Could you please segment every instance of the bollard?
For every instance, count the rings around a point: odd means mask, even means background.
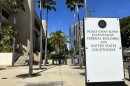
[[[129,79],[130,81],[130,66],[128,66],[128,69]]]

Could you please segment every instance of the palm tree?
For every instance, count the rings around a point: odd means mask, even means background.
[[[55,4],[56,6],[56,2],[53,0],[42,0],[42,6],[45,10],[46,8],[46,35],[45,48],[44,61],[44,65],[46,65],[46,61],[47,47],[47,39],[48,25],[48,16],[49,10],[53,10],[56,11]],[[40,0],[38,1],[40,4]],[[41,58],[41,57],[40,56],[40,58]]]
[[[76,9],[77,9],[77,14],[78,14],[78,23],[79,23],[78,27],[79,26],[79,56],[80,56],[80,68],[82,68],[82,58],[81,58],[80,15],[79,15],[79,8],[82,8],[84,6],[84,0],[66,0],[66,4],[68,9],[69,7],[70,11],[74,11],[75,13]],[[75,28],[75,24],[74,24],[74,28]],[[75,15],[74,18],[75,18]],[[73,50],[76,51],[76,50]],[[75,54],[75,52],[74,53]],[[75,20],[75,19],[74,19]],[[74,29],[75,30],[75,29]],[[75,49],[75,48],[74,49]]]
[[[57,55],[61,53],[59,52],[61,52],[65,49],[62,47],[65,47],[66,37],[64,33],[60,31],[55,31],[57,32],[52,32],[50,35],[50,40],[49,41],[53,46]],[[54,63],[54,60],[52,58],[52,63]],[[59,62],[60,64],[60,61]]]
[[[54,45],[56,53],[59,54],[61,50],[59,49],[63,46],[61,45],[64,45],[66,41],[66,37],[64,33],[60,31],[55,31],[57,32],[51,32],[50,37],[50,44],[51,42],[53,46]]]

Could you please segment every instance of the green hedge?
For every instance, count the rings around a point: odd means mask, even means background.
[[[68,58],[64,55],[60,54],[51,55],[53,54],[47,54],[47,59],[63,59]]]

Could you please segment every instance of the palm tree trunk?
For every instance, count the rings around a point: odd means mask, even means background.
[[[16,40],[14,35],[13,42],[13,48],[12,61],[12,66],[14,66],[15,53],[15,44]],[[14,12],[14,29],[16,29],[16,14]],[[17,33],[13,34],[16,35],[16,34]]]
[[[13,48],[12,61],[12,66],[14,66],[14,62],[15,56],[14,58],[15,52],[15,36],[13,39]]]
[[[33,19],[34,15],[34,1],[36,0],[29,0],[30,16],[30,43],[29,56],[29,77],[32,77],[33,71],[33,30],[34,32],[33,27],[34,17]]]
[[[46,35],[45,48],[45,52],[44,61],[44,65],[46,65],[46,63],[47,57],[46,59],[47,53],[47,38],[48,26],[48,8],[47,8],[46,21]]]
[[[59,46],[58,53],[60,57],[60,42],[60,41],[58,43]],[[59,57],[59,58],[58,59],[60,65],[61,63],[61,58]]]
[[[41,22],[40,29],[41,34],[40,39],[40,56],[39,69],[43,68],[41,67],[42,65],[42,43],[43,45],[42,40],[43,32],[42,28],[42,24]],[[41,0],[40,1],[40,18],[42,22],[42,4]]]
[[[75,26],[76,22],[76,14],[75,16],[76,13],[74,9],[74,32],[75,34],[76,25]],[[76,52],[75,54],[76,49],[75,46],[76,46],[74,42],[74,54],[73,59],[74,57],[73,62],[74,66],[75,64],[75,60]],[[75,39],[75,35],[74,36],[74,41]]]
[[[78,16],[79,28],[79,51],[80,61],[79,59],[80,63],[79,61],[80,68],[82,68],[82,62],[81,49],[81,30],[80,25],[80,21],[79,10],[78,12]]]

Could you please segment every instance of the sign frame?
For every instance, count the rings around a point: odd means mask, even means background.
[[[86,80],[85,81],[87,86],[95,85],[100,84],[105,84],[102,86],[110,86],[110,84],[115,85],[124,86],[124,73],[123,62],[123,58],[121,58],[122,56],[122,52],[121,48],[122,50],[121,41],[121,37],[119,24],[118,21],[119,23],[119,18],[98,18],[94,17],[96,18],[90,17],[85,17],[83,20],[83,25],[84,23],[83,27],[84,26],[83,30],[84,34],[83,33],[84,37],[84,44],[85,42],[84,46],[85,44],[84,48],[85,62],[86,63],[85,67],[86,65],[85,69],[86,67],[85,71],[86,75],[85,78]],[[103,20],[113,19],[111,20],[116,19],[117,19],[118,31],[119,31],[117,35],[119,38],[118,42],[120,42],[119,45],[120,43],[119,47],[120,45],[119,49],[121,50],[119,50],[121,54],[120,55],[120,59],[121,61],[122,59],[122,63],[120,60],[121,66],[121,67],[118,69],[122,72],[120,73],[122,78],[120,79],[116,78],[112,80],[111,81],[112,78],[104,80],[102,79],[96,78],[99,80],[95,81],[97,80],[94,80],[95,77],[92,76],[93,78],[92,77],[93,80],[92,81],[87,78],[90,78],[91,76],[92,75],[89,70],[88,67],[88,63],[87,63],[90,58],[87,58],[88,53],[86,53],[88,49],[89,49],[91,48],[85,45],[87,45],[86,42],[86,33],[88,35],[86,31],[86,25],[89,25],[85,23],[87,22],[86,21],[90,20],[88,19],[96,19],[100,21],[100,19],[103,23],[104,22],[104,27],[102,23],[101,28],[98,21],[98,24],[96,26],[102,30],[107,29],[108,26],[106,26],[111,24],[106,24],[109,22],[107,21],[103,22],[105,21]],[[105,51],[100,51],[100,54],[103,52]],[[92,54],[94,53],[89,52]],[[89,36],[91,34],[90,32]],[[117,47],[115,44],[116,48],[117,48]],[[105,73],[110,73],[108,72],[107,72]],[[106,51],[105,53],[107,53]],[[96,67],[95,69],[97,69]],[[102,75],[101,77],[103,77]],[[91,65],[91,62],[90,63]]]

